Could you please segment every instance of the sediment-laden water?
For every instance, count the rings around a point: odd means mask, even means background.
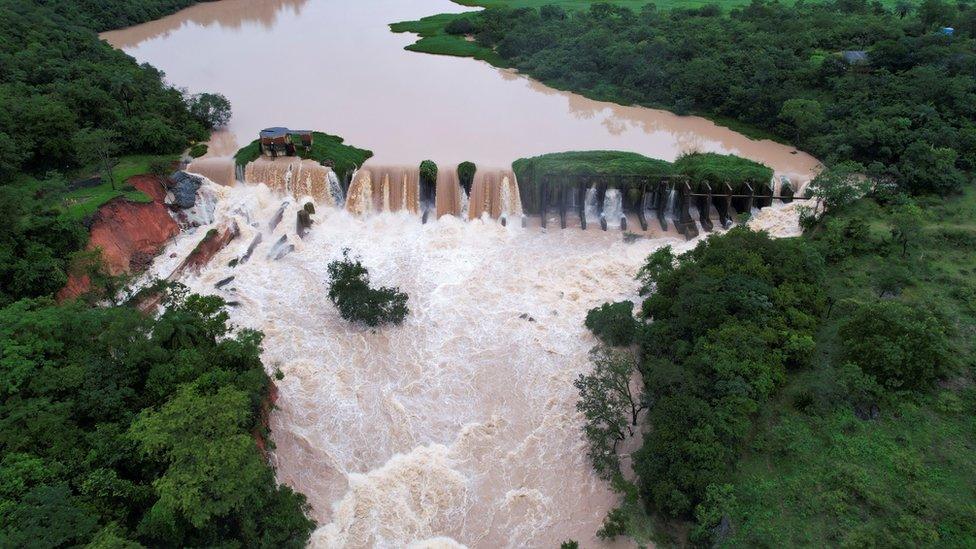
[[[320,525],[311,542],[314,547],[401,547],[413,542],[442,537],[472,547],[543,547],[571,537],[594,545],[594,534],[616,497],[591,471],[574,406],[577,395],[571,381],[588,367],[587,352],[595,342],[582,325],[586,310],[605,301],[635,297],[634,273],[647,255],[662,244],[689,245],[672,239],[642,239],[627,245],[619,232],[548,231],[449,216],[425,225],[406,211],[359,217],[331,207],[317,208],[311,232],[302,240],[295,235],[295,215],[303,201],[277,194],[263,186],[211,187],[220,200],[214,226],[236,222],[242,234],[197,274],[186,274],[181,280],[197,292],[215,293],[239,304],[230,311],[236,324],[262,330],[266,335],[263,358],[269,371],[282,370],[277,411],[272,415],[273,459],[280,480],[307,495]],[[398,286],[409,294],[411,314],[402,326],[369,330],[343,321],[327,298],[327,264],[348,248],[363,260],[376,284]],[[152,271],[163,278],[195,245],[207,227],[179,238],[160,257]],[[243,254],[259,232],[267,232],[247,262],[232,268],[227,265]],[[296,249],[279,260],[270,259],[272,248],[283,237]],[[269,231],[269,222],[287,201],[281,222]],[[214,284],[230,276],[237,278],[217,291]]]
[[[815,159],[784,144],[751,139],[699,117],[678,116],[666,111],[601,102],[553,89],[525,77],[474,60],[421,54],[402,50],[415,39],[412,35],[390,33],[388,23],[466,9],[447,0],[223,0],[203,3],[163,19],[127,29],[104,33],[101,37],[138,59],[162,69],[170,82],[192,92],[219,91],[232,101],[234,114],[227,131],[213,140],[208,155],[232,155],[238,147],[255,139],[260,128],[281,125],[342,135],[349,143],[374,150],[381,164],[415,166],[428,157],[444,166],[470,160],[482,166],[509,166],[516,158],[569,150],[627,150],[670,161],[687,151],[733,153],[765,164],[795,181],[808,179],[818,164]]]

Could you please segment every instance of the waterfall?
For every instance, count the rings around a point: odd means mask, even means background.
[[[221,185],[233,185],[235,181],[235,168],[233,159],[228,157],[203,158],[194,160],[186,167],[185,171],[203,176],[212,181]]]
[[[600,205],[598,204],[597,189],[595,185],[587,189],[585,196],[584,214],[588,223],[598,223],[600,219]]]
[[[675,211],[677,203],[677,198],[678,196],[677,189],[672,187],[669,191],[665,213],[666,217],[670,219],[677,219],[679,216]]]
[[[603,214],[607,222],[608,227],[620,227],[623,214],[623,210],[622,195],[619,189],[613,188],[608,188],[605,194]]]
[[[346,210],[353,214],[362,215],[366,214],[372,211],[372,175],[369,169],[359,169],[354,173],[345,202]]]
[[[330,170],[327,177],[329,189],[328,195],[331,199],[332,205],[341,208],[345,205],[345,198],[341,183],[334,171]]]

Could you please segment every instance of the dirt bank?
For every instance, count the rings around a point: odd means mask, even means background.
[[[180,231],[178,224],[172,218],[163,202],[167,192],[157,177],[145,175],[131,177],[127,182],[151,197],[154,201],[147,203],[132,202],[123,198],[116,198],[101,206],[93,216],[88,246],[89,250],[100,250],[103,266],[106,273],[113,276],[143,271],[166,243]],[[75,298],[87,292],[92,285],[87,273],[79,272],[71,275],[67,284],[58,294],[58,299],[63,300]]]

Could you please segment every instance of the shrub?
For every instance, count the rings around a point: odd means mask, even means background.
[[[607,344],[613,346],[627,346],[634,342],[637,325],[632,315],[633,304],[630,300],[614,303],[606,303],[599,307],[590,310],[587,314],[584,325],[597,337]]]
[[[343,319],[373,327],[388,323],[400,324],[409,312],[407,305],[408,296],[397,288],[380,287],[375,289],[370,286],[368,270],[359,261],[349,258],[349,250],[345,249],[341,260],[332,261],[328,267],[331,282],[328,295],[331,301],[336,305]]]
[[[208,145],[204,143],[199,143],[192,146],[189,152],[190,156],[194,158],[198,158],[204,156],[208,151]]]
[[[457,173],[460,185],[468,192],[470,193],[471,186],[477,169],[475,164],[469,161],[460,163],[457,169]]]
[[[437,165],[431,160],[423,160],[420,165],[420,177],[423,182],[430,185],[436,184],[438,169]]]
[[[465,35],[472,34],[475,30],[474,25],[470,19],[465,17],[461,17],[451,20],[445,27],[445,32],[451,35]]]
[[[937,379],[945,375],[954,358],[951,352],[946,326],[926,309],[891,300],[880,300],[859,305],[839,331],[844,347],[843,354],[845,359],[857,365],[865,372],[873,376],[883,385],[891,389],[922,389],[930,386]]]

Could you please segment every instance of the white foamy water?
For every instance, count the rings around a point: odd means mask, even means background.
[[[227,263],[241,256],[257,232],[264,231],[284,200],[263,186],[211,187],[220,197],[216,224],[237,221],[242,234],[196,275],[188,274],[182,281],[197,293],[216,293],[240,305],[229,310],[234,324],[262,330],[266,335],[263,358],[269,373],[280,367],[279,400],[270,420],[278,480],[308,495],[318,527],[310,544],[316,547],[457,547],[550,547],[572,537],[587,546],[603,545],[593,535],[618,497],[592,473],[574,406],[577,396],[572,380],[590,367],[586,354],[596,342],[582,325],[587,310],[609,300],[636,299],[634,274],[648,253],[668,242],[683,250],[692,244],[672,239],[641,239],[625,245],[620,232],[526,229],[484,220],[462,221],[451,216],[423,225],[414,214],[400,213],[356,217],[335,208],[318,208],[310,234],[303,240],[294,235],[296,210],[305,201],[291,198],[279,227],[265,237],[248,262],[232,269]],[[410,314],[402,326],[368,330],[342,320],[327,297],[327,264],[347,247],[363,260],[376,284],[398,286],[409,294]],[[202,230],[174,241],[153,269],[163,277],[203,234]],[[279,261],[268,260],[268,250],[283,234],[297,249]],[[236,279],[221,290],[213,289],[216,282],[233,275]]]

